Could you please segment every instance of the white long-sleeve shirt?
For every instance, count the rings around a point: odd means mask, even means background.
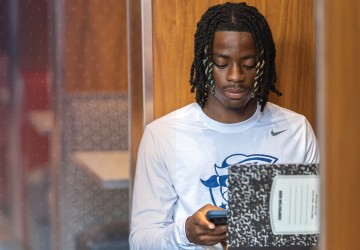
[[[268,102],[262,113],[259,106],[254,115],[247,120],[236,124],[224,124],[207,117],[198,104],[192,103],[152,122],[146,126],[139,148],[133,195],[130,240],[131,249],[151,250],[194,249],[222,249],[221,245],[211,246],[202,246],[191,244],[186,237],[185,228],[185,220],[203,206],[209,203],[227,209],[227,188],[224,182],[228,166],[237,163],[319,163],[319,149],[313,130],[305,117],[296,113]]]

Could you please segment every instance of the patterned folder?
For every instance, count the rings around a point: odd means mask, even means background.
[[[229,167],[229,185],[228,189],[229,193],[228,224],[228,241],[230,249],[316,249],[319,241],[320,223],[319,206],[320,202],[319,191],[319,166],[315,164],[300,164],[242,165],[238,164]]]

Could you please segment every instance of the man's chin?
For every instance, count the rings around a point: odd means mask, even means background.
[[[249,110],[255,107],[256,105],[256,99],[251,99],[244,102],[234,101],[226,104],[225,106],[228,110],[239,113],[244,113]]]
[[[247,109],[243,106],[233,106],[229,105],[225,107],[227,108],[225,109],[227,109],[233,112],[240,113],[245,113],[245,112]]]

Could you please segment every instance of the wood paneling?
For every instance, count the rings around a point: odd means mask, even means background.
[[[305,115],[315,128],[315,42],[313,0],[292,1],[284,0],[249,0],[247,4],[256,6],[266,17],[272,30],[277,50],[277,58],[276,62],[278,75],[277,85],[279,90],[283,92],[283,96],[279,98],[272,93],[269,100]],[[208,7],[226,1],[212,0],[177,0],[169,1],[153,0],[153,33],[154,55],[154,106],[156,118],[195,100],[195,95],[190,93],[190,86],[189,82],[190,68],[193,58],[193,38],[198,20]]]
[[[67,0],[65,3],[65,32],[64,36],[65,42],[65,60],[64,76],[65,89],[68,92],[81,91],[112,91],[127,92],[127,36],[126,13],[126,0],[109,0],[105,1],[101,0]]]
[[[144,127],[143,115],[144,111],[143,108],[143,93],[142,84],[143,80],[142,73],[142,45],[141,43],[142,39],[141,28],[141,5],[140,0],[131,0],[129,3],[129,12],[130,17],[129,22],[129,34],[130,50],[129,57],[130,61],[129,94],[130,107],[131,111],[130,120],[130,155],[131,177],[131,184],[130,188],[132,189],[136,166],[136,161],[139,143],[140,143]]]
[[[359,197],[360,183],[359,179],[360,173],[359,161],[360,149],[360,117],[358,109],[358,94],[360,90],[360,84],[358,76],[357,61],[360,56],[360,18],[358,12],[360,5],[359,1],[347,0],[342,1],[329,0],[323,1],[325,20],[323,28],[325,32],[324,41],[325,51],[324,70],[324,80],[325,104],[323,108],[325,119],[321,128],[325,137],[321,139],[324,155],[322,163],[325,175],[325,183],[324,187],[325,197],[324,210],[325,208],[324,239],[323,250],[333,250],[344,249],[348,250],[359,249],[360,215],[360,201]]]

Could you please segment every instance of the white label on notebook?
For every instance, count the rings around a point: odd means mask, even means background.
[[[320,207],[320,179],[318,175],[279,175],[274,178],[271,191],[270,200],[270,218],[272,230],[274,234],[318,234],[320,231],[320,216],[319,211]]]

